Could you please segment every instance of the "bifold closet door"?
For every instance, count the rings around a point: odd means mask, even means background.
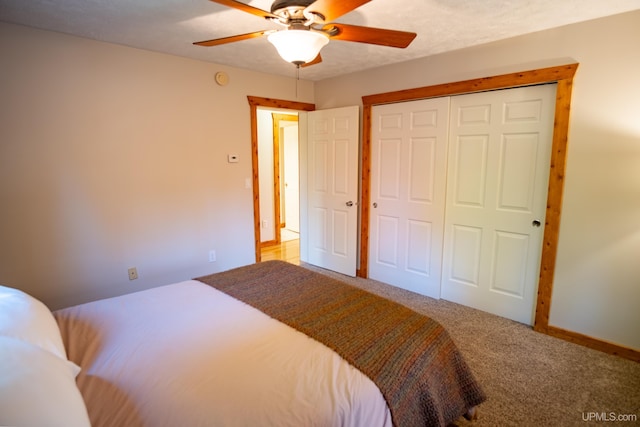
[[[440,287],[444,214],[449,98],[432,99],[377,106],[372,109],[372,157],[370,227],[369,277],[387,283],[425,295],[438,298],[440,293]]]
[[[486,311],[527,324],[532,324],[537,290],[544,225],[555,103],[556,84],[488,92],[452,97],[451,106],[442,281],[441,294],[442,298]]]

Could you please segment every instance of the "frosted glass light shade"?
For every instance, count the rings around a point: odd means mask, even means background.
[[[280,56],[286,61],[299,65],[313,61],[317,56],[322,48],[329,42],[329,38],[321,33],[309,30],[284,30],[273,33],[268,36],[268,41],[272,43],[276,48]]]

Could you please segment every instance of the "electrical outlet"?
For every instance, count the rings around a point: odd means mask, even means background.
[[[215,262],[217,258],[216,257],[216,251],[214,250],[210,250],[209,253],[209,262]]]
[[[128,269],[128,272],[129,280],[134,280],[138,279],[138,275],[137,270],[135,267],[133,268]]]

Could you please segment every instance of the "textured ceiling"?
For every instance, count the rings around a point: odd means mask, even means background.
[[[281,27],[253,15],[204,0],[0,0],[0,21],[25,25],[133,47],[285,76],[295,76],[295,67],[283,61],[265,37],[214,47],[193,46],[192,42]],[[323,63],[300,70],[300,79],[320,80],[343,74],[426,56],[569,24],[639,9],[640,0],[373,0],[340,18],[335,22],[414,32],[419,35],[407,49],[400,49],[333,40],[322,51]],[[243,0],[252,6],[270,11],[271,0]]]

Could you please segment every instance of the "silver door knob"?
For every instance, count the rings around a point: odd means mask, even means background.
[[[541,226],[541,222],[538,220],[534,220],[533,219],[532,224],[535,227],[539,227]]]
[[[353,206],[353,202],[352,201],[348,201],[347,203],[346,201],[346,205],[347,207],[351,207]]]

